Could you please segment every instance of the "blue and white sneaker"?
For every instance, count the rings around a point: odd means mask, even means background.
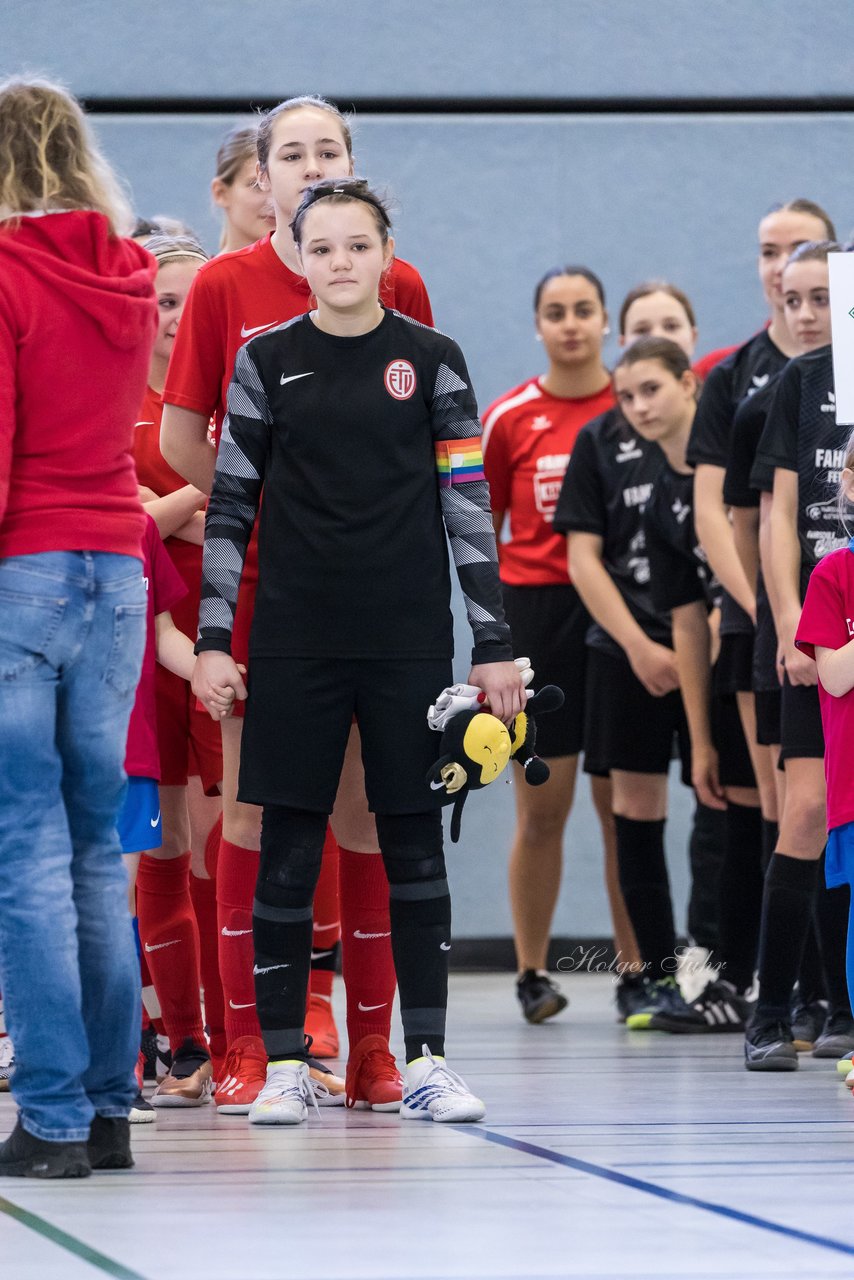
[[[400,1116],[405,1119],[431,1120],[442,1123],[472,1122],[482,1120],[486,1111],[485,1104],[471,1093],[461,1078],[448,1067],[443,1057],[433,1057],[427,1046],[422,1045],[423,1056],[407,1064],[404,1075],[403,1094]]]

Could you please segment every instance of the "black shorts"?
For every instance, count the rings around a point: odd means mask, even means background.
[[[786,678],[782,689],[781,710],[781,761],[788,759],[824,759],[825,749],[818,691],[817,686],[792,685]]]
[[[682,765],[682,781],[690,786],[691,774],[689,734],[680,692],[675,691],[661,697],[651,695],[635,675],[626,659],[591,647],[588,652],[587,683],[587,705],[585,723],[585,771],[598,773],[602,769],[654,774],[667,774],[676,741]],[[598,767],[591,769],[590,760]]]
[[[724,786],[753,788],[757,785],[735,695],[716,695],[712,696],[710,716],[713,743],[718,755],[719,782]]]
[[[542,717],[537,726],[537,754],[545,758],[577,755],[583,749],[587,648],[584,637],[592,621],[573,585],[559,584],[525,587],[502,584],[505,612],[511,632],[515,655],[529,657],[535,674],[533,688],[538,689],[551,682],[563,690],[565,700],[561,708]]]
[[[721,636],[720,652],[714,670],[713,690],[715,694],[731,695],[739,692],[752,690],[753,634],[733,633]]]
[[[368,802],[371,811],[386,814],[419,813],[439,807],[446,798],[443,791],[431,791],[426,775],[440,754],[441,734],[429,728],[426,717],[429,706],[453,679],[451,660],[361,660],[318,658],[255,658],[251,660],[241,754],[238,799],[244,803],[281,805],[327,814],[332,811],[354,713],[358,720]]]
[[[752,685],[755,692],[779,693],[780,687],[776,668],[777,646],[777,633],[767,593],[760,589],[757,593],[757,623],[754,642]]]
[[[772,691],[757,690],[754,696],[756,713],[756,739],[758,744],[764,746],[778,746],[781,741],[781,690],[778,684],[777,689]]]

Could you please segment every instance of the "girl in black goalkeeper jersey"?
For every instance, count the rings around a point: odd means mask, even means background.
[[[525,701],[504,618],[487,486],[483,477],[477,409],[464,359],[455,342],[378,304],[378,286],[394,252],[386,209],[362,181],[320,182],[307,190],[291,227],[318,309],[251,341],[237,354],[206,527],[196,691],[205,701],[214,683],[241,684],[229,650],[238,583],[263,484],[259,542],[259,583],[250,647],[252,674],[241,760],[240,800],[263,806],[261,862],[254,909],[255,973],[258,1012],[270,1061],[266,1084],[250,1110],[250,1123],[299,1124],[317,1088],[308,1077],[303,1029],[311,940],[312,898],[352,717],[358,715],[367,788],[391,888],[391,923],[407,1055],[401,1116],[442,1121],[480,1120],[485,1107],[444,1063],[450,912],[438,794],[430,790],[425,776],[438,754],[439,737],[426,725],[426,708],[451,679],[452,635],[446,529],[475,637],[470,682],[484,688],[494,714],[509,722]]]
[[[749,1070],[794,1070],[798,1063],[789,1006],[798,966],[815,905],[828,1004],[824,1026],[819,1028],[813,1052],[817,1057],[840,1057],[854,1049],[854,1032],[844,966],[849,888],[816,891],[826,828],[823,737],[814,664],[793,644],[809,577],[821,556],[849,541],[840,519],[837,494],[850,429],[836,424],[831,347],[826,344],[791,361],[781,373],[756,454],[750,483],[763,493],[772,492],[764,570],[776,622],[782,675],[781,756],[785,764],[786,785],[779,839],[766,876],[759,969],[760,994],[746,1044],[746,1064]],[[825,242],[803,247],[784,274],[784,285],[814,319],[811,333],[829,335],[826,258],[835,245]]]

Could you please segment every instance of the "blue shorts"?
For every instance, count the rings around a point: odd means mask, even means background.
[[[854,885],[854,822],[849,822],[830,831],[828,835],[825,858],[825,878],[828,889],[838,887],[846,884]]]
[[[129,777],[123,804],[117,819],[117,827],[123,854],[128,854],[161,848],[162,843],[162,827],[158,783],[153,779],[145,777]]]

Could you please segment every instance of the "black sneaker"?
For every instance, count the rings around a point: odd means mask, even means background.
[[[157,1035],[153,1024],[149,1023],[142,1031],[140,1045],[140,1050],[144,1058],[143,1067],[143,1076],[146,1081],[156,1082],[157,1076],[156,1066],[158,1054]],[[162,1074],[166,1074],[166,1070]]]
[[[793,1042],[796,1052],[808,1052],[812,1050],[824,1027],[828,1014],[827,1006],[822,1000],[817,1000],[806,1003],[798,1003],[792,1008],[791,1026]]]
[[[752,1007],[745,997],[739,994],[731,983],[723,979],[717,979],[709,983],[699,997],[690,1006],[703,1016],[708,1032],[744,1032]]]
[[[854,1022],[848,1010],[838,1010],[827,1015],[827,1019],[814,1045],[813,1056],[819,1058],[842,1058],[854,1049]]]
[[[90,1166],[93,1170],[106,1169],[125,1169],[133,1167],[134,1161],[131,1153],[129,1120],[125,1118],[115,1118],[96,1115],[92,1121],[87,1148]]]
[[[151,1123],[156,1120],[156,1110],[140,1091],[137,1096],[132,1105],[129,1114],[128,1119],[131,1124]]]
[[[517,995],[525,1018],[529,1023],[538,1024],[557,1014],[567,1007],[568,1001],[554,982],[546,975],[534,970],[526,970],[516,982]]]
[[[615,989],[615,1001],[618,1013],[618,1021],[625,1022],[631,1015],[641,1013],[647,1006],[648,1000],[647,985],[643,975],[639,974],[626,973],[621,975]]]
[[[44,1179],[79,1178],[91,1176],[91,1169],[86,1146],[83,1142],[54,1142],[42,1140],[26,1131],[18,1120],[10,1136],[0,1147],[0,1176],[30,1177]]]
[[[708,1029],[704,1015],[687,1004],[683,998],[675,978],[666,977],[647,983],[646,1002],[640,1010],[626,1018],[626,1027],[635,1030],[658,1030],[676,1034],[694,1034],[703,1033]]]
[[[748,1028],[744,1043],[746,1069],[750,1071],[793,1071],[798,1069],[798,1055],[793,1042],[791,1025],[781,1020],[773,1021],[754,1022]]]

